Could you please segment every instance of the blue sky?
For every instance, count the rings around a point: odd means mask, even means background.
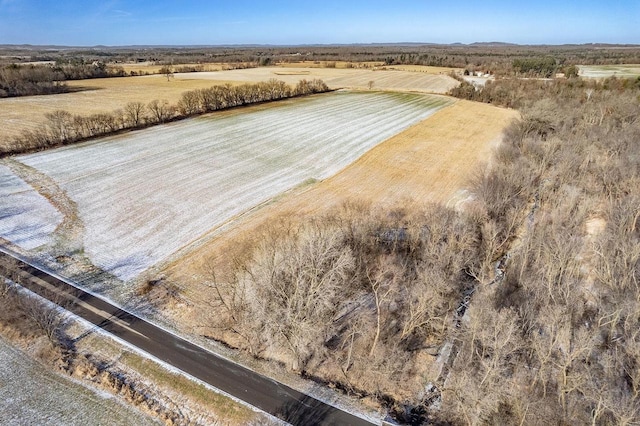
[[[71,0],[46,1],[26,0],[0,0],[0,44],[117,45],[145,44],[202,45],[235,44],[314,44],[404,42],[464,43],[498,41],[525,44],[604,43],[627,43],[640,44],[640,0],[579,1],[569,0],[529,0],[525,2],[500,0],[418,1],[365,1],[307,0],[266,2],[239,0],[216,1],[158,0],[125,0],[89,1]]]

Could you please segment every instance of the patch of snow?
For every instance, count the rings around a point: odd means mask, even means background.
[[[62,376],[48,370],[0,338],[0,410],[0,417],[3,425],[52,424],[76,425],[81,426],[92,424],[126,425],[133,424],[158,424],[158,422],[148,418],[121,403],[110,395],[101,391],[94,391],[67,377]]]
[[[293,100],[256,108],[205,116],[64,148],[18,157],[20,161],[52,177],[77,204],[79,215],[85,226],[84,251],[96,265],[127,281],[194,241],[213,228],[311,178],[324,179],[338,172],[379,143],[420,121],[452,101],[425,94],[374,93],[336,93]]]
[[[478,88],[483,87],[486,83],[486,82],[490,80],[494,80],[494,77],[489,75],[483,75],[482,73],[478,73],[481,75],[475,76],[463,76],[463,79]]]
[[[0,236],[26,250],[31,250],[47,244],[51,243],[51,235],[63,219],[62,214],[49,203],[47,199],[42,196],[5,166],[0,164],[0,216]]]

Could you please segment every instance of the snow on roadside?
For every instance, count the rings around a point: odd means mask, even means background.
[[[118,401],[109,394],[92,390],[67,377],[62,376],[48,370],[0,338],[0,402],[0,416],[3,425],[53,424],[82,426],[92,424],[127,425],[133,424],[142,425],[160,423],[146,417]]]
[[[85,226],[84,244],[86,253],[96,265],[126,281],[136,278],[139,274],[233,217],[311,178],[323,179],[336,173],[377,144],[434,113],[438,109],[452,102],[444,98],[425,95],[369,92],[365,93],[337,93],[294,100],[261,107],[205,116],[74,146],[18,157],[20,161],[52,177],[77,204],[80,217]]]
[[[51,235],[63,219],[62,214],[56,209],[42,196],[5,166],[0,163],[0,236],[26,250],[31,250],[52,242]]]

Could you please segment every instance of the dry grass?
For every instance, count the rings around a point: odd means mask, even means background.
[[[427,117],[452,102],[452,98],[418,94],[373,92],[341,92],[296,99],[209,115],[153,128],[100,139],[92,143],[80,144],[19,157],[18,161],[31,166],[60,184],[67,197],[74,201],[84,226],[84,252],[95,265],[127,281],[215,227],[244,212],[311,178],[322,179],[335,174],[376,145]],[[29,232],[36,227],[55,226],[42,215],[25,215],[30,221],[17,221],[11,214],[8,219],[0,217],[0,234],[10,239],[16,234],[22,239],[32,238]],[[7,205],[24,205],[20,191],[21,186],[5,169],[0,171],[16,189],[7,191]]]
[[[266,67],[215,72],[208,72],[185,74],[176,74],[182,78],[201,79],[246,82],[264,81],[273,78],[281,80],[289,84],[295,84],[302,79],[321,79],[326,82],[329,87],[334,88],[367,89],[372,81],[374,90],[409,91],[443,94],[460,83],[447,75],[434,73],[403,71],[364,69],[293,67],[289,66],[285,68],[277,67]]]
[[[129,424],[144,425],[159,425],[160,422],[144,415],[134,408],[124,404],[122,400],[111,396],[94,388],[91,384],[60,374],[31,358],[34,348],[28,350],[20,349],[11,342],[0,337],[0,409],[0,416],[5,419],[2,423],[16,425],[39,424],[63,424],[71,426],[93,424],[125,425]]]
[[[389,66],[384,66],[380,69],[387,70],[392,70],[414,72],[420,72],[430,74],[448,74],[452,72],[460,73],[464,70],[460,68],[440,67],[435,66],[415,65],[391,65]]]
[[[303,61],[278,63],[278,67],[292,68],[329,68],[333,64],[335,64],[335,68],[339,69],[358,68],[373,68],[382,66],[384,63],[379,61],[359,62],[337,61]]]
[[[155,99],[168,101],[175,104],[180,98],[182,93],[189,90],[211,87],[215,83],[223,83],[240,84],[233,81],[219,81],[213,82],[209,80],[190,79],[188,74],[178,74],[169,81],[163,75],[155,75],[136,77],[126,77],[73,81],[67,82],[71,88],[81,90],[77,92],[52,95],[9,98],[0,99],[0,110],[4,111],[0,116],[0,140],[17,136],[25,130],[34,129],[46,121],[45,115],[61,108],[74,114],[89,115],[94,113],[109,112],[123,108],[127,103],[137,101],[147,103]]]
[[[0,99],[0,142],[18,136],[26,130],[33,130],[46,121],[45,115],[59,109],[66,110],[74,114],[86,115],[122,109],[127,103],[135,101],[147,103],[155,99],[175,104],[183,92],[190,90],[210,87],[216,84],[238,84],[264,81],[275,78],[293,86],[302,79],[322,79],[332,88],[340,88],[367,89],[371,80],[375,90],[413,91],[431,93],[445,93],[460,83],[445,75],[437,75],[404,71],[374,71],[370,69],[264,67],[260,68],[192,73],[177,73],[169,81],[162,75],[97,79],[67,82],[69,86],[79,92],[51,95]]]
[[[189,399],[193,403],[205,408],[219,417],[228,425],[242,425],[258,419],[263,420],[256,412],[224,395],[213,391],[202,384],[179,373],[167,370],[154,361],[131,352],[123,352],[119,361],[163,389]]]
[[[460,101],[438,112],[431,117],[380,144],[336,175],[323,181],[296,189],[238,221],[225,232],[210,237],[209,241],[197,249],[169,265],[165,272],[197,294],[197,280],[202,277],[204,264],[212,263],[222,274],[233,256],[244,248],[237,245],[238,241],[264,227],[275,217],[289,217],[300,218],[312,214],[322,214],[348,201],[359,200],[385,207],[419,208],[427,202],[454,204],[466,199],[464,189],[481,164],[490,160],[493,149],[501,139],[501,132],[511,119],[517,116],[516,111],[465,101]]]
[[[136,351],[132,351],[113,338],[107,333],[95,332],[87,327],[85,323],[74,322],[66,331],[71,339],[75,340],[76,361],[71,372],[74,377],[92,381],[89,386],[111,393],[115,392],[113,388],[99,376],[92,372],[82,360],[91,359],[94,366],[108,359],[110,364],[103,367],[114,373],[120,372],[141,391],[146,390],[150,399],[154,399],[158,402],[152,406],[152,411],[162,406],[169,411],[180,412],[188,416],[197,424],[221,424],[228,425],[267,424],[268,417],[225,395],[217,392],[173,368],[168,368],[153,358],[149,358]],[[149,413],[149,407],[138,405],[142,411]],[[218,419],[220,423],[212,423],[212,419]],[[133,402],[128,400],[127,407]],[[199,423],[194,420],[201,418]],[[124,392],[119,393],[124,396]]]
[[[161,65],[157,65],[151,62],[142,62],[140,63],[127,63],[115,64],[115,66],[121,67],[128,73],[132,72],[136,72],[142,74],[154,74],[158,73],[163,66]],[[215,71],[222,70],[225,64],[206,64],[188,63],[186,64],[178,64],[174,65],[174,68],[177,68],[189,66],[199,66],[203,67],[203,71]]]

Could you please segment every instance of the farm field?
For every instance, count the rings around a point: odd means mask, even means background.
[[[33,249],[43,245],[52,243],[52,234],[56,228],[63,220],[63,216],[41,195],[32,187],[12,173],[10,169],[0,163],[0,200],[11,200],[11,202],[3,202],[0,206],[0,236],[27,250]]]
[[[20,162],[52,178],[76,206],[84,229],[84,253],[98,266],[126,281],[133,279],[148,268],[162,261],[216,227],[290,189],[313,180],[322,180],[340,171],[377,144],[421,121],[454,101],[450,98],[418,94],[369,92],[365,93],[337,92],[195,118],[122,135],[15,158]],[[35,221],[22,223],[25,229],[16,231],[20,235],[45,226]],[[7,197],[8,205],[13,205],[14,197]]]
[[[139,63],[133,62],[135,63],[121,63],[113,64],[114,66],[121,67],[128,73],[132,72],[136,72],[142,75],[146,73],[152,74],[157,73],[163,66],[148,62],[143,62]],[[206,64],[189,63],[185,64],[178,64],[173,67],[176,68],[190,66],[202,66],[204,71],[215,71],[223,69],[224,64]]]
[[[71,113],[85,115],[122,109],[127,103],[135,101],[147,103],[153,100],[166,100],[172,104],[176,104],[184,91],[210,87],[215,84],[238,84],[264,81],[275,78],[292,85],[303,79],[321,78],[332,88],[368,88],[369,81],[373,81],[375,90],[395,90],[437,93],[445,93],[460,83],[448,76],[401,71],[374,71],[367,69],[340,69],[264,67],[259,68],[209,72],[189,73],[177,73],[169,81],[162,75],[111,78],[75,81],[68,81],[68,87],[82,90],[73,93],[0,99],[0,142],[18,136],[26,130],[33,130],[46,121],[45,114],[61,109]]]
[[[626,64],[622,65],[579,65],[579,75],[583,77],[594,78],[605,78],[613,76],[627,78],[640,77],[640,64]]]
[[[396,65],[384,65],[380,68],[383,70],[392,70],[401,71],[418,72],[432,74],[448,74],[454,72],[462,73],[464,69],[460,68],[442,67],[437,66],[413,65],[398,64]]]
[[[128,102],[142,102],[146,104],[153,100],[166,100],[170,103],[176,104],[184,91],[211,87],[215,83],[228,83],[185,78],[189,73],[176,76],[169,81],[163,75],[154,75],[134,77],[124,77],[70,81],[66,82],[70,88],[83,89],[76,92],[51,95],[21,97],[0,99],[0,110],[4,111],[0,118],[0,140],[17,136],[26,130],[33,130],[46,121],[45,114],[61,109],[74,114],[86,115],[123,109]],[[227,82],[231,84],[238,84],[233,82]]]
[[[440,67],[436,66],[416,65],[399,64],[395,65],[387,65],[383,62],[355,62],[335,61],[335,67],[328,67],[328,61],[321,61],[317,62],[309,61],[300,61],[298,62],[278,63],[277,67],[292,68],[323,68],[327,69],[331,68],[342,69],[365,69],[388,70],[418,72],[433,74],[447,74],[451,72],[462,72],[462,68]]]
[[[354,68],[372,68],[384,65],[384,62],[376,61],[360,61],[356,62],[340,61],[306,61],[285,62],[280,62],[276,65],[279,67],[300,68],[300,67],[307,68],[330,68],[329,64],[335,64],[335,68],[341,69]]]
[[[66,377],[55,374],[0,338],[0,416],[4,425],[48,424],[58,424],[83,426],[92,424],[127,425],[144,425],[161,424],[142,415],[130,407],[120,403],[108,394],[103,394],[87,388]]]
[[[326,213],[348,201],[362,201],[375,207],[416,209],[429,202],[443,203],[454,207],[468,198],[467,185],[483,165],[489,163],[494,149],[501,141],[503,128],[519,115],[516,111],[468,101],[458,101],[450,107],[440,110],[428,119],[420,122],[378,145],[337,174],[316,184],[288,194],[239,221],[230,229],[212,236],[207,243],[169,264],[164,272],[198,295],[199,286],[212,262],[218,271],[224,272],[232,257],[239,249],[238,242],[259,230],[276,217],[298,218]]]
[[[339,88],[362,89],[368,88],[369,82],[373,81],[373,87],[378,90],[411,91],[443,94],[459,84],[456,80],[446,75],[414,72],[410,71],[384,71],[368,69],[357,69],[288,67],[284,68],[272,67],[257,68],[233,70],[209,73],[205,72],[179,76],[183,78],[204,79],[221,79],[225,81],[254,82],[276,78],[290,84],[296,84],[301,78],[310,79],[318,78],[324,80],[330,88]]]

